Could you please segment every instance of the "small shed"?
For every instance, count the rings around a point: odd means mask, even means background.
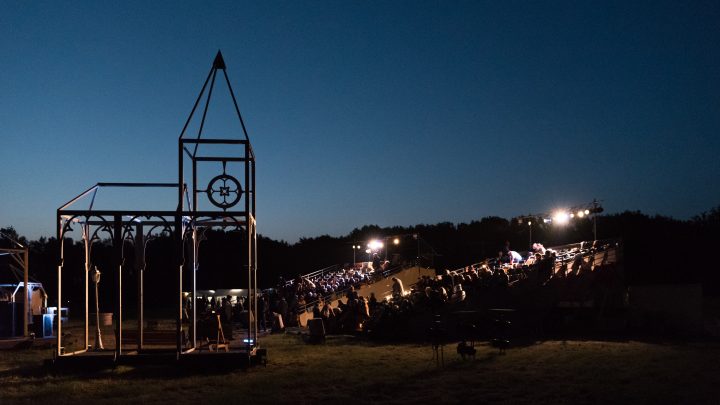
[[[0,337],[13,337],[22,336],[25,332],[26,325],[33,323],[33,316],[42,315],[47,307],[47,294],[42,284],[38,282],[28,282],[28,289],[26,289],[23,281],[16,283],[12,283],[0,284]],[[25,313],[26,322],[24,320],[23,313]],[[27,311],[25,307],[27,301]]]

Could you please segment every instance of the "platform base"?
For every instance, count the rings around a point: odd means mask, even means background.
[[[179,355],[173,350],[144,350],[140,352],[134,351],[125,353],[116,358],[114,351],[91,351],[69,356],[60,356],[45,362],[46,366],[58,371],[90,371],[114,368],[121,365],[134,367],[149,366],[171,366],[188,370],[198,369],[205,370],[229,370],[267,364],[267,350],[262,348],[255,348],[251,350],[231,350],[227,352],[219,352],[195,351]]]

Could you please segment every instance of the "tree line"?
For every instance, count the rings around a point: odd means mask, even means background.
[[[458,268],[496,255],[508,240],[513,250],[527,251],[531,242],[542,242],[546,247],[593,239],[593,221],[591,217],[577,218],[562,227],[533,220],[531,241],[530,229],[525,220],[508,219],[491,216],[465,223],[446,222],[408,226],[381,227],[376,225],[366,225],[342,236],[304,237],[292,244],[258,235],[258,285],[263,288],[274,287],[280,278],[287,279],[333,265],[370,260],[364,246],[371,239],[380,239],[386,245],[379,252],[380,256],[397,262],[418,263],[441,270]],[[625,275],[628,284],[702,282],[706,294],[720,295],[720,277],[714,256],[720,241],[720,205],[689,220],[680,220],[658,215],[652,216],[636,211],[597,216],[597,239],[621,238],[623,242]],[[200,267],[197,275],[198,285],[200,289],[247,288],[247,276],[243,266],[247,261],[244,250],[244,232],[208,230],[200,249]],[[169,237],[160,237],[149,242],[146,250],[144,279],[146,287],[145,300],[150,305],[173,307],[176,302],[176,247]],[[43,283],[52,301],[55,297],[59,246],[58,239],[44,237],[30,241],[10,226],[0,230],[30,248],[29,277]],[[65,252],[64,295],[82,298],[84,281],[84,251],[82,242],[67,240]],[[116,282],[111,263],[111,248],[109,242],[95,244],[91,260],[103,273],[102,285],[111,292]],[[124,299],[132,308],[139,261],[134,257],[133,249],[126,247],[126,272],[123,276],[123,285],[130,297]],[[6,282],[11,263],[6,256],[0,256],[0,274]],[[112,308],[112,297],[108,293],[102,301],[104,306]],[[8,240],[0,238],[0,246],[8,246]],[[187,271],[183,282],[189,285],[190,275]]]

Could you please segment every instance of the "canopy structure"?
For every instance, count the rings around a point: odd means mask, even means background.
[[[57,209],[57,237],[61,242],[58,272],[58,302],[63,302],[63,280],[68,272],[70,278],[77,280],[77,272],[83,272],[85,320],[84,346],[71,350],[65,345],[61,323],[58,323],[58,337],[56,355],[58,359],[79,355],[89,351],[89,292],[94,265],[91,252],[95,243],[109,240],[112,248],[112,268],[103,270],[115,278],[113,327],[115,338],[114,356],[116,360],[128,355],[147,353],[144,343],[144,294],[145,248],[148,241],[161,235],[172,238],[175,247],[173,265],[177,270],[168,286],[177,292],[175,339],[175,353],[178,360],[198,349],[196,305],[192,305],[192,313],[184,316],[190,327],[183,331],[184,302],[183,293],[183,281],[189,279],[194,297],[197,290],[196,275],[199,263],[199,247],[203,232],[210,228],[230,228],[244,232],[244,237],[237,250],[246,253],[247,262],[238,268],[225,270],[236,273],[247,280],[249,310],[254,314],[256,306],[256,275],[257,271],[255,201],[255,157],[226,69],[222,55],[219,51],[178,139],[178,182],[148,183],[97,183]],[[232,99],[233,107],[240,124],[238,133],[219,138],[204,138],[203,130],[218,74],[223,76]],[[137,274],[137,338],[132,351],[123,341],[123,276],[130,264],[125,261],[129,257],[134,257]],[[139,190],[143,193],[160,192],[168,195],[159,209],[116,208],[106,209],[96,202],[101,194],[120,190],[123,195]],[[80,236],[84,244],[85,261],[83,269],[66,268],[64,261],[66,243],[72,243],[72,236]],[[241,349],[243,355],[254,356],[257,348],[257,325],[253,316]],[[203,106],[197,133],[191,136],[188,129],[199,106]],[[134,249],[132,256],[128,249]]]

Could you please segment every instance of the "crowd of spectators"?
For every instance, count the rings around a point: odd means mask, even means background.
[[[271,292],[270,305],[273,309],[280,306],[280,302],[284,300],[289,308],[285,318],[288,323],[292,325],[297,314],[316,304],[322,307],[323,303],[341,297],[350,289],[356,289],[365,284],[370,283],[381,275],[388,267],[389,263],[385,261],[375,260],[371,262],[365,262],[333,268],[297,277],[291,280],[280,280],[275,290]]]
[[[282,295],[286,297],[293,294],[303,299],[307,302],[312,302],[345,290],[352,286],[357,287],[372,280],[374,270],[366,264],[360,266],[342,267],[310,276],[299,276],[292,280],[285,282],[281,281],[278,289],[282,290]]]
[[[540,244],[533,245],[533,249],[517,261],[512,253],[504,255],[502,251],[498,257],[453,271],[446,270],[444,274],[433,277],[423,276],[407,295],[394,294],[392,299],[386,300],[370,307],[370,317],[365,324],[365,330],[384,333],[397,327],[409,312],[428,312],[437,313],[449,308],[462,309],[493,307],[508,304],[514,299],[532,299],[533,295],[528,293],[532,290],[545,289],[557,301],[580,301],[597,298],[599,294],[606,294],[621,281],[622,276],[615,264],[617,258],[613,256],[615,243],[600,244],[582,243],[555,249],[546,249]]]
[[[501,305],[513,295],[521,296],[530,290],[541,289],[563,291],[559,299],[585,300],[589,291],[598,291],[593,286],[608,286],[617,281],[614,263],[617,258],[609,256],[614,244],[581,243],[548,250],[537,242],[528,253],[522,254],[511,251],[507,245],[496,257],[433,277],[424,276],[414,285],[405,287],[399,279],[392,277],[392,296],[378,299],[372,294],[368,297],[359,296],[357,290],[364,284],[372,282],[381,271],[374,271],[372,263],[336,268],[322,271],[288,281],[281,280],[276,289],[266,290],[258,300],[259,326],[261,330],[299,325],[299,315],[312,309],[313,318],[321,318],[328,334],[385,333],[398,329],[409,313],[428,312],[437,313],[446,309],[478,308],[489,305]],[[216,301],[215,308],[227,308],[227,303]],[[213,301],[208,301],[207,308],[213,307]],[[243,302],[239,301],[236,305],[242,308]]]

